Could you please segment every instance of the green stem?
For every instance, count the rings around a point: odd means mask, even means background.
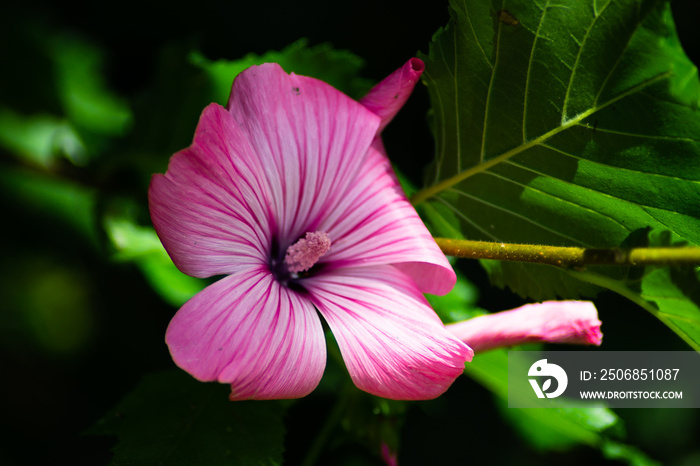
[[[462,258],[538,263],[556,266],[564,268],[579,267],[584,267],[588,265],[605,266],[685,265],[700,265],[700,248],[692,247],[671,247],[649,248],[615,249],[600,249],[538,245],[499,243],[441,238],[434,239],[446,255]]]
[[[334,431],[341,420],[343,415],[348,408],[353,390],[352,384],[347,384],[340,394],[332,410],[328,416],[316,438],[303,461],[301,466],[312,466],[316,464],[320,455],[323,451],[330,436]]]

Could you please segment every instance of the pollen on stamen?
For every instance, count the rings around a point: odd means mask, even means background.
[[[297,273],[305,271],[311,268],[324,254],[328,252],[331,246],[331,241],[326,232],[318,231],[316,232],[307,232],[305,238],[301,238],[287,249],[284,261],[290,272]]]

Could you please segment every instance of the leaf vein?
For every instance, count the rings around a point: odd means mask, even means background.
[[[494,241],[500,241],[496,236],[485,230],[480,226],[474,222],[465,215],[450,203],[446,200],[440,197],[436,197],[437,200],[445,205],[455,213],[459,217],[476,229],[493,240]]]
[[[646,87],[664,78],[669,76],[670,72],[665,72],[650,78],[634,86],[597,107],[594,107],[578,115],[571,120],[528,142],[515,147],[487,161],[483,161],[479,164],[455,175],[435,185],[428,187],[417,193],[412,198],[413,205],[418,204],[442,191],[455,185],[476,174],[480,173],[501,162],[507,160],[516,155],[530,148],[541,144],[550,138],[576,124],[598,111],[628,96],[640,91]],[[483,140],[482,142],[482,152],[483,150]]]
[[[634,133],[603,128],[598,126],[595,131],[602,133],[612,134],[630,137],[644,139],[660,140],[671,141],[680,141],[696,143],[700,143],[700,139],[696,139],[692,138],[676,136],[661,136],[648,134]],[[589,127],[585,124],[581,123],[577,123],[578,126]]]
[[[468,10],[466,2],[464,2],[464,14],[466,18],[473,36],[475,42],[484,56],[486,62],[493,71],[494,66],[491,62],[480,42],[472,23],[470,15],[468,14]],[[466,41],[466,36],[465,39]]]
[[[527,69],[525,83],[522,128],[522,142],[527,143],[527,116],[528,108],[529,88],[531,80],[531,74],[533,59],[537,45],[537,42],[540,37],[540,30],[545,17],[548,6],[551,0],[547,0],[545,5],[536,30],[535,32],[535,36],[530,52]]]
[[[585,245],[586,244],[574,238],[560,232],[552,229],[523,215],[517,213],[509,209],[492,203],[473,195],[457,189],[452,188],[451,190],[459,195],[466,197],[495,209],[509,214],[515,217],[525,221],[553,234],[560,236],[568,240],[581,245]],[[490,172],[486,172],[486,174],[491,174]]]
[[[601,10],[599,15],[595,15],[587,29],[581,42],[581,46],[578,48],[578,52],[572,68],[564,99],[561,118],[562,124],[567,120],[567,108],[571,91],[573,87],[573,83],[582,53],[590,36],[590,33],[600,17],[600,16],[609,6],[612,0],[608,0]]]
[[[504,176],[488,171],[483,173],[485,173],[510,182],[527,190],[531,190],[540,194],[548,196],[570,205],[581,209],[609,220],[616,224],[629,233],[630,230],[611,216],[598,212],[580,204],[574,202],[570,200],[564,199],[555,195],[531,186],[523,184]],[[542,177],[553,179],[553,178],[545,174],[536,171],[528,167],[509,161],[508,163],[517,167],[534,173]],[[597,191],[584,187],[580,188],[596,192]],[[590,247],[592,246],[584,243],[580,243]],[[574,184],[565,182],[561,182],[568,184]]]
[[[482,133],[480,156],[480,163],[484,163],[485,154],[486,134],[488,125],[487,124],[490,111],[491,96],[494,88],[494,81],[499,60],[500,53],[502,25],[499,21],[496,36],[495,51],[496,49],[494,64],[490,77],[487,93],[484,114]],[[505,0],[502,0],[501,9],[504,9],[505,4]]]
[[[608,167],[616,170],[625,171],[642,175],[651,175],[671,180],[679,181],[685,183],[700,184],[700,181],[681,178],[674,176],[637,170],[631,168],[621,167],[587,159],[582,157],[571,154],[556,147],[546,144],[542,144],[541,146],[563,155],[574,159],[583,161],[603,167]],[[546,177],[550,175],[542,175]],[[521,167],[525,169],[525,166]],[[600,192],[602,194],[608,194]]]
[[[633,38],[636,34],[640,27],[643,21],[639,21],[635,27],[634,31],[628,36],[627,41],[624,47],[621,51],[614,64],[611,68],[609,72],[606,77],[601,84],[601,86],[594,99],[593,104],[595,106],[597,105],[599,100],[602,93],[605,89],[610,79],[621,62],[623,57],[628,49]]]

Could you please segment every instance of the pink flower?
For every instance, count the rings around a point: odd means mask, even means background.
[[[485,315],[454,324],[447,324],[447,329],[460,339],[468,344],[476,352],[486,351],[498,347],[537,342],[584,344],[599,346],[602,342],[601,323],[598,319],[596,307],[590,302],[578,301],[550,301],[542,303],[527,305],[508,311]]]
[[[213,103],[203,111],[191,146],[172,156],[167,173],[154,175],[149,191],[151,218],[164,245],[179,270],[196,277],[227,275],[186,302],[172,319],[165,338],[175,363],[199,380],[232,384],[231,399],[266,399],[303,397],[317,386],[327,361],[321,315],[333,332],[355,385],[373,394],[393,399],[429,399],[443,394],[474,354],[469,347],[448,333],[421,293],[445,294],[454,286],[456,275],[400,189],[378,135],[405,102],[423,70],[423,62],[414,58],[378,85],[359,103],[319,80],[285,73],[276,63],[250,67],[235,79],[227,109]]]

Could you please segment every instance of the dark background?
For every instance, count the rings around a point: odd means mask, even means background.
[[[24,205],[4,190],[0,199],[2,252],[0,264],[0,465],[31,464],[107,465],[115,438],[79,435],[135,386],[143,374],[173,366],[162,338],[173,310],[154,293],[133,265],[115,264],[40,206]],[[31,41],[32,33],[67,31],[92,41],[106,51],[105,70],[110,88],[131,101],[163,106],[169,111],[185,113],[191,103],[186,89],[177,88],[178,75],[167,76],[163,69],[181,70],[188,52],[199,49],[206,57],[236,59],[248,53],[280,49],[304,36],[313,45],[329,41],[337,49],[347,49],[366,60],[364,76],[378,81],[419,51],[427,52],[431,36],[448,21],[447,2],[431,1],[412,8],[404,1],[362,0],[345,4],[325,1],[225,2],[204,1],[163,4],[130,0],[119,2],[13,2],[0,7],[0,103],[29,113],[41,110],[58,111],[41,50]],[[462,377],[440,402],[420,403],[410,410],[402,435],[401,464],[515,464],[588,464],[602,461],[595,450],[581,448],[568,453],[534,452],[507,427],[492,402],[490,392]],[[696,441],[700,427],[696,410],[623,410],[618,413],[627,421],[628,440],[667,464],[700,464]],[[677,337],[643,310],[618,297],[604,294],[597,302],[604,325],[604,350],[688,349]],[[33,299],[50,306],[83,305],[91,325],[85,343],[70,353],[49,352],[31,339],[28,331],[17,321],[17,310]],[[416,181],[421,179],[421,168],[430,161],[433,148],[425,117],[428,107],[427,91],[419,85],[411,101],[384,133],[389,156]],[[292,463],[302,457],[312,436],[327,414],[327,401],[313,396],[296,404],[288,418],[287,456]],[[696,35],[700,4],[697,0],[676,0],[673,5],[680,38],[693,62],[700,63],[700,43]],[[494,311],[517,306],[522,300],[505,291],[490,287],[479,265],[461,261],[459,265],[481,289],[480,304]],[[126,170],[115,169],[105,176],[77,172],[70,175],[102,191],[142,190],[145,203],[144,179]],[[188,145],[199,113],[195,111],[182,131],[173,131],[165,142],[152,141],[164,155]],[[350,445],[325,454],[320,462],[334,464],[340,459],[375,462],[372,455]],[[171,98],[153,103],[147,96],[154,85],[172,86]],[[14,164],[12,156],[0,149],[0,171]],[[135,118],[134,132],[158,123]],[[65,289],[76,290],[65,303]]]

